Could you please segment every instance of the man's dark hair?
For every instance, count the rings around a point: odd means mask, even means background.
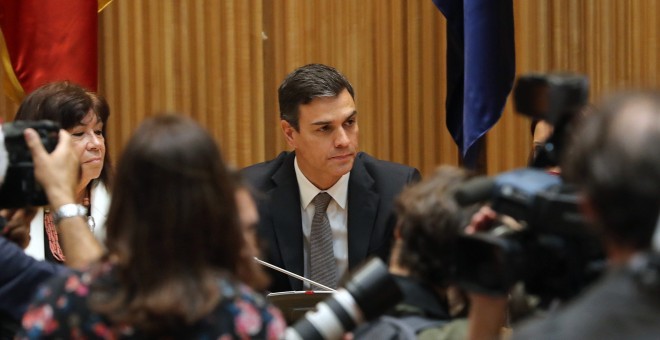
[[[436,170],[433,176],[419,183],[404,190],[395,203],[395,207],[398,218],[397,229],[401,239],[400,255],[398,264],[408,269],[411,276],[421,281],[438,286],[447,286],[454,255],[454,245],[461,228],[466,225],[469,217],[468,211],[458,205],[454,198],[454,191],[470,176],[463,170],[449,166],[442,166]]]
[[[604,107],[593,114],[589,115],[572,143],[572,149],[567,155],[563,168],[568,180],[581,186],[597,215],[597,224],[605,238],[618,244],[632,247],[642,250],[650,247],[660,210],[660,154],[657,149],[660,144],[660,97],[658,93],[636,92],[618,95],[608,102]]]
[[[354,98],[354,91],[350,83],[343,74],[334,68],[323,64],[308,64],[295,70],[288,75],[281,84],[278,91],[280,114],[281,119],[287,121],[297,132],[299,129],[299,106],[302,104],[308,104],[314,99],[320,97],[334,97],[338,95],[345,89],[349,92],[352,98]]]

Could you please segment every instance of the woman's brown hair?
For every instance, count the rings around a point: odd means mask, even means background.
[[[62,81],[45,84],[29,94],[21,103],[15,116],[15,120],[26,120],[30,121],[49,120],[59,123],[62,129],[70,129],[80,124],[91,109],[99,121],[103,123],[102,134],[106,139],[107,122],[110,114],[109,106],[103,97],[93,92],[88,91],[79,85],[66,81]],[[111,171],[112,167],[106,142],[106,149],[103,168],[98,179],[93,181],[92,185],[98,180],[102,181],[109,189],[112,175]]]
[[[209,313],[221,298],[217,283],[217,278],[227,272],[234,274],[241,264],[240,250],[244,243],[238,222],[233,185],[230,180],[218,146],[210,135],[191,119],[175,115],[161,115],[144,121],[129,141],[118,164],[113,198],[108,216],[106,244],[109,252],[105,260],[114,262],[118,286],[106,290],[95,284],[90,295],[91,307],[116,322],[129,324],[146,331],[190,325]]]

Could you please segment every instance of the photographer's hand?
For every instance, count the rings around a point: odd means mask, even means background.
[[[470,308],[468,318],[469,323],[468,330],[468,339],[499,339],[505,324],[507,311],[508,299],[507,295],[498,296],[494,296],[473,292],[468,292],[470,303]],[[473,234],[482,231],[486,231],[493,227],[494,223],[498,217],[496,212],[487,206],[483,206],[478,212],[474,214],[468,226],[466,227],[465,232],[469,234]]]
[[[59,131],[59,141],[54,151],[50,154],[45,150],[37,133],[32,129],[26,129],[25,138],[33,159],[36,178],[45,190],[51,207],[54,211],[65,204],[75,203],[75,186],[79,179],[80,167],[78,157],[72,147],[70,135],[64,130]],[[66,264],[71,267],[80,269],[86,266],[91,262],[98,259],[103,253],[103,246],[95,239],[86,222],[82,217],[70,217],[60,221],[56,227],[58,231],[60,243],[66,259]]]
[[[50,154],[45,150],[37,133],[32,129],[26,129],[25,134],[26,141],[32,155],[34,166],[35,177],[45,190],[51,207],[55,208],[65,204],[75,202],[75,186],[79,179],[80,168],[78,156],[74,151],[71,142],[71,136],[64,130],[60,130],[59,135],[59,141],[54,151]]]
[[[493,225],[497,218],[497,213],[488,206],[482,206],[472,217],[469,225],[465,229],[466,234],[472,234],[481,231],[486,231],[490,229]]]

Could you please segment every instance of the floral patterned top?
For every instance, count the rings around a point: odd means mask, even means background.
[[[74,273],[67,276],[57,277],[39,289],[35,299],[23,318],[23,328],[16,339],[35,339],[50,338],[73,339],[141,339],[149,336],[127,324],[119,325],[111,322],[104,316],[90,310],[87,304],[87,298],[90,292],[90,285],[97,280],[114,280],[112,266],[109,265],[98,274],[86,273]],[[268,303],[263,296],[256,293],[247,286],[227,278],[218,278],[218,284],[223,297],[214,310],[206,317],[195,324],[180,330],[175,334],[168,334],[166,338],[179,339],[278,339],[282,337],[286,326],[280,311]]]

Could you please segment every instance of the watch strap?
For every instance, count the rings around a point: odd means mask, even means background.
[[[64,219],[79,216],[84,218],[87,214],[87,208],[80,204],[75,204],[65,204],[56,209],[53,213],[53,221],[56,226],[60,221]]]

